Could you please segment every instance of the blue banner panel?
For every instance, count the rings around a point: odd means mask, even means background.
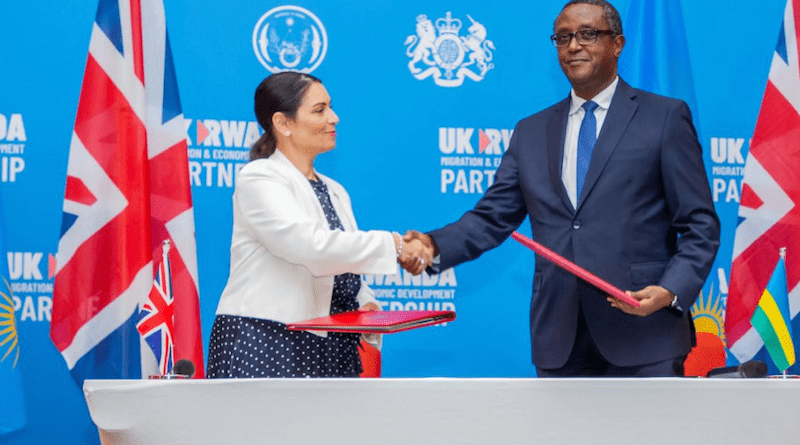
[[[353,0],[346,3],[314,0],[285,3],[273,1],[169,0],[165,5],[175,73],[188,136],[190,175],[195,211],[202,330],[206,348],[219,296],[227,280],[232,222],[232,193],[238,171],[247,163],[249,146],[262,134],[253,114],[253,92],[260,81],[272,72],[289,69],[309,72],[323,79],[340,119],[337,149],[318,158],[315,168],[342,183],[350,194],[361,229],[432,230],[455,220],[472,207],[491,183],[518,121],[566,97],[569,89],[549,37],[564,0],[488,2]],[[7,2],[0,17],[3,65],[0,81],[0,176],[10,279],[21,347],[20,363],[28,422],[22,430],[0,438],[0,443],[85,445],[99,442],[80,390],[49,338],[55,258],[61,226],[67,158],[98,0],[82,0],[48,6],[35,2]],[[693,82],[695,122],[700,137],[713,198],[722,222],[722,245],[702,296],[704,304],[694,309],[705,330],[724,338],[723,318],[743,171],[786,1],[764,0],[756,8],[742,0],[682,1],[681,30],[642,9],[634,24],[653,23],[658,29],[645,43],[636,41],[649,26],[629,26],[628,41],[632,55],[661,57],[648,46],[671,41],[674,33],[685,33],[686,78]],[[533,377],[528,318],[535,255],[511,239],[476,260],[434,276],[382,275],[365,277],[389,310],[444,309],[458,312],[455,322],[386,336],[382,350],[384,377]],[[651,87],[653,79],[673,75],[673,64],[658,64],[631,83]],[[614,3],[625,16],[633,1],[619,0]]]

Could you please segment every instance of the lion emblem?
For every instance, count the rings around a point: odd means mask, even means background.
[[[407,48],[406,55],[412,59],[408,64],[409,69],[413,75],[423,71],[415,65],[422,60],[426,65],[436,65],[431,55],[435,50],[434,44],[436,37],[436,33],[432,21],[423,14],[417,17],[416,34],[408,36],[404,44]]]

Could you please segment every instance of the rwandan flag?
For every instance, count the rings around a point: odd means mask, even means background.
[[[792,337],[791,320],[789,314],[786,269],[783,257],[781,257],[778,262],[767,286],[760,298],[751,320],[751,325],[755,328],[762,338],[768,353],[779,370],[784,371],[794,364],[796,360]]]

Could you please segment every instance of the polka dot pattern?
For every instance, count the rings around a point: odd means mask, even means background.
[[[320,337],[304,331],[288,331],[285,324],[273,321],[246,317],[219,315],[215,320],[212,330],[209,354],[207,377],[211,378],[310,377],[356,377],[362,370],[357,350],[358,346],[358,335],[347,333],[329,333],[328,338]]]
[[[346,273],[341,275],[336,276],[334,280],[334,287],[331,306],[331,313],[337,313],[354,310],[358,309],[358,303],[355,298],[360,289],[361,283],[360,276],[352,273]],[[321,205],[331,230],[345,230],[331,202],[327,187],[321,180],[309,180]]]
[[[226,315],[217,315],[212,330],[209,350],[207,378],[301,377],[356,377],[363,371],[358,353],[359,334],[347,333],[329,333],[327,337],[321,337],[302,331],[288,331],[285,324],[270,320]],[[335,277],[330,314],[354,310],[358,308],[356,297],[361,285],[361,279],[357,274],[346,273]],[[326,185],[320,180],[310,182],[322,207],[331,230],[345,230],[333,207]]]

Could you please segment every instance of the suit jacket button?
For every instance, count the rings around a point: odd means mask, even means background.
[[[580,220],[577,220],[573,221],[573,226],[572,224],[573,229],[577,230],[581,227],[581,223],[582,224]]]

